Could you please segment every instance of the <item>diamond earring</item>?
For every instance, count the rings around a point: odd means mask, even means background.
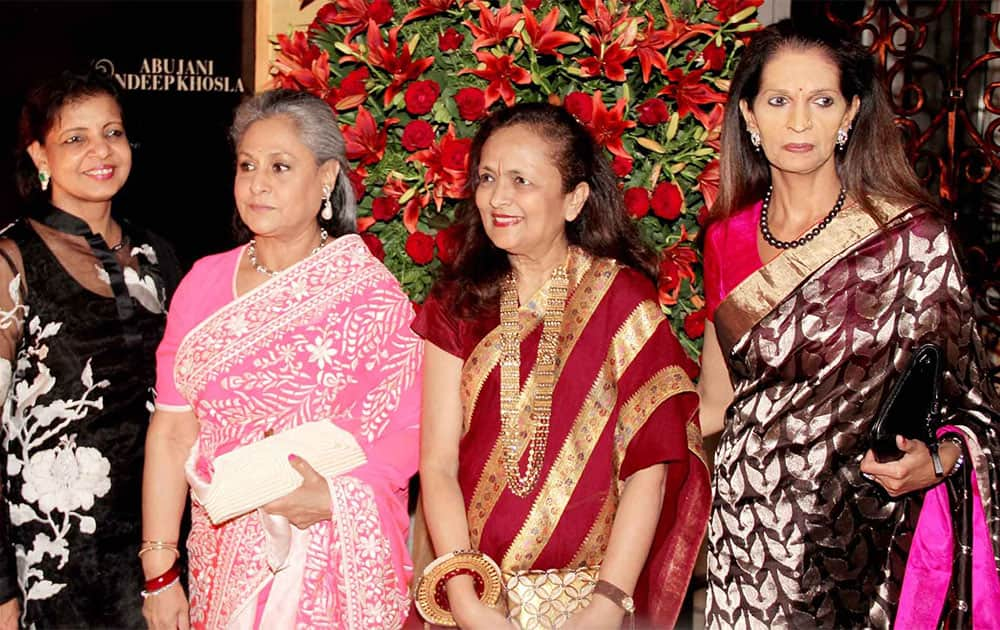
[[[49,185],[50,179],[49,173],[41,169],[38,174],[40,185],[42,192],[47,191]]]
[[[758,131],[752,130],[750,133],[750,139],[751,143],[758,152],[761,150],[761,137]]]
[[[842,128],[837,131],[836,142],[837,146],[842,150],[846,147],[846,144],[848,140],[848,128]]]

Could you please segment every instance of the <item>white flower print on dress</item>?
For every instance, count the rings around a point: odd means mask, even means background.
[[[22,494],[27,501],[38,504],[39,509],[46,514],[57,510],[63,513],[69,513],[81,508],[86,511],[93,507],[95,497],[103,497],[110,489],[110,462],[96,449],[89,447],[76,447],[75,435],[62,437],[57,448],[40,451],[33,454],[24,467]]]

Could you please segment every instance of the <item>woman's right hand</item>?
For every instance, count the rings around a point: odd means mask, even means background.
[[[181,585],[178,582],[156,595],[150,595],[144,598],[142,612],[150,630],[189,630],[189,610],[187,598]]]

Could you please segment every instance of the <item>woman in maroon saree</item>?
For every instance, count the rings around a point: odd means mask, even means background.
[[[649,274],[652,260],[626,214],[610,168],[583,127],[560,107],[532,103],[505,110],[486,120],[472,144],[469,171],[476,199],[458,217],[466,235],[456,262],[420,312],[413,328],[427,340],[421,470],[423,506],[435,551],[447,560],[458,549],[470,549],[496,560],[510,593],[508,619],[521,627],[617,628],[634,597],[637,615],[662,627],[675,622],[703,535],[709,501],[707,475],[696,418],[697,399],[690,378],[693,368],[660,310]],[[441,579],[457,623],[463,628],[505,625],[503,613],[483,607],[473,595],[473,580],[463,574]],[[533,587],[519,592],[516,585],[545,578],[581,590],[583,605]],[[591,577],[581,583],[567,577],[590,571]]]
[[[859,45],[785,21],[764,30],[749,44],[734,78],[723,136],[722,186],[705,239],[706,294],[710,315],[703,358],[701,420],[706,432],[723,431],[715,459],[715,496],[709,528],[709,594],[707,618],[709,628],[748,627],[928,627],[971,611],[978,625],[987,622],[996,598],[1000,512],[996,492],[997,395],[986,375],[984,355],[975,330],[971,301],[946,227],[933,210],[906,161],[871,59]],[[884,391],[893,384],[918,345],[938,343],[944,353],[945,424],[959,430],[971,455],[960,460],[960,444],[940,441],[938,468],[924,442],[896,437],[903,459],[877,464],[868,448],[872,422]],[[977,571],[972,601],[949,600],[916,570],[905,571],[925,488],[937,493],[959,484],[971,477],[984,533],[972,548]],[[948,545],[944,578],[936,584],[947,591],[952,555],[963,551]],[[905,572],[909,590],[924,589],[923,597],[899,597]]]

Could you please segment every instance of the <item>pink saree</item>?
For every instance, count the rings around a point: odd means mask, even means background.
[[[192,409],[200,422],[200,432],[186,469],[194,492],[191,533],[189,539],[191,622],[194,628],[393,628],[401,626],[408,609],[407,585],[413,571],[407,548],[407,483],[417,467],[419,432],[421,343],[409,329],[414,312],[392,275],[369,252],[358,236],[343,236],[258,288],[236,298],[234,281],[243,247],[199,261],[178,288],[158,356],[158,406],[168,410]],[[283,519],[255,511],[213,527],[197,498],[198,491],[211,481],[214,457],[267,436],[313,421],[329,421],[351,432],[368,456],[366,465],[329,480],[332,518],[301,531]]]

